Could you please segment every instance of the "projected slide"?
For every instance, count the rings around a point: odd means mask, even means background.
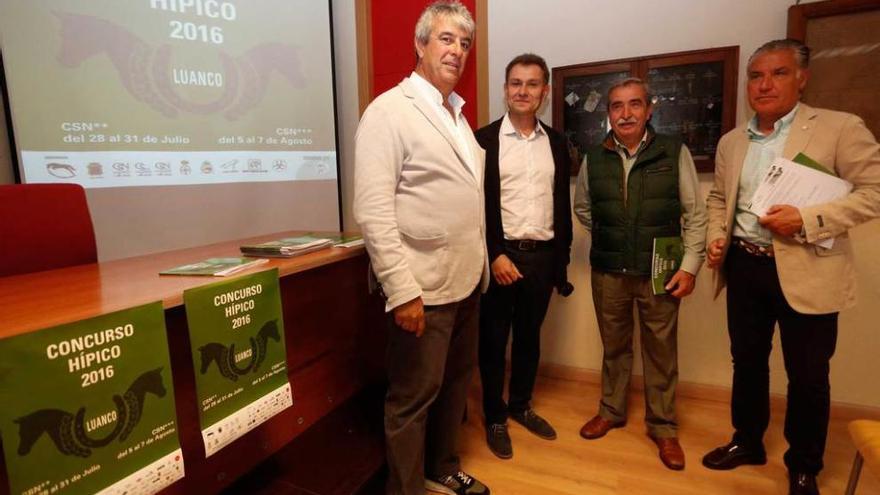
[[[4,0],[0,6],[0,36],[22,182],[78,183],[87,188],[188,185],[240,182],[336,181],[336,159],[328,1],[311,0]]]

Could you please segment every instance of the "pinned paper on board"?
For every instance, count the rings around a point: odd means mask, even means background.
[[[601,99],[601,94],[595,90],[591,90],[583,106],[584,110],[591,113],[595,111]]]

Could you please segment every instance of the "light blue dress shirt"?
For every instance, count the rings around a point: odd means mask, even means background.
[[[768,246],[772,244],[772,233],[758,223],[758,217],[748,209],[752,196],[774,160],[782,155],[793,120],[799,106],[797,104],[790,112],[774,123],[774,129],[770,134],[764,135],[759,131],[757,116],[753,117],[747,128],[750,141],[748,150],[744,160],[740,178],[732,235],[761,246]]]

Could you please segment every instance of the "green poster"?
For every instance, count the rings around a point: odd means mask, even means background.
[[[199,414],[206,455],[211,455],[285,408],[292,405],[291,389],[287,377],[286,354],[277,268],[188,290],[183,292],[192,349]]]
[[[174,395],[162,304],[158,302],[0,340],[0,431],[12,495],[74,494],[111,493],[154,493],[183,477],[183,462],[178,440]]]

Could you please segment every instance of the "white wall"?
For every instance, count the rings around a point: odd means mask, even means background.
[[[535,4],[514,0],[489,0],[489,67],[490,113],[494,118],[505,111],[502,89],[505,66],[510,59],[527,50],[543,56],[551,67],[639,56],[734,45],[739,45],[741,63],[764,41],[785,37],[788,7],[794,2],[787,0],[663,0],[659,1],[637,0],[552,0],[537,8]],[[744,75],[742,70],[738,82],[739,93],[737,111],[738,122],[746,115],[748,106],[743,97]],[[548,104],[540,118],[550,121],[552,112]]]
[[[343,230],[357,230],[351,209],[353,190],[354,137],[359,120],[359,113],[355,6],[353,1],[332,1],[332,8],[334,39],[337,117],[338,134],[339,138],[340,180],[342,202]]]
[[[766,40],[785,37],[787,13],[791,0],[665,0],[661,1],[629,0],[555,0],[543,3],[506,0],[489,0],[489,62],[490,114],[493,120],[505,111],[502,88],[507,61],[526,50],[544,56],[550,67],[638,56],[733,45],[740,45],[740,66],[737,123],[749,116],[744,95],[744,64],[750,54]],[[880,376],[880,359],[875,358],[880,347],[880,334],[874,330],[880,317],[880,262],[880,222],[876,221],[853,232],[859,260],[860,306],[841,314],[837,352],[832,364],[832,397],[835,401],[880,407],[878,388],[870,377]],[[589,237],[575,220],[575,235],[569,275],[577,290],[567,300],[555,295],[543,330],[542,358],[545,362],[598,371],[601,365],[602,349],[591,299],[587,257]],[[724,299],[712,300],[710,270],[704,269],[699,276],[695,293],[682,302],[679,333],[680,377],[682,381],[730,387],[731,369]],[[771,363],[772,391],[784,394],[786,383],[780,352],[775,350]],[[700,174],[701,189],[705,196],[711,184],[711,174]],[[548,104],[540,116],[547,122],[553,122]],[[779,349],[778,335],[773,349]]]

